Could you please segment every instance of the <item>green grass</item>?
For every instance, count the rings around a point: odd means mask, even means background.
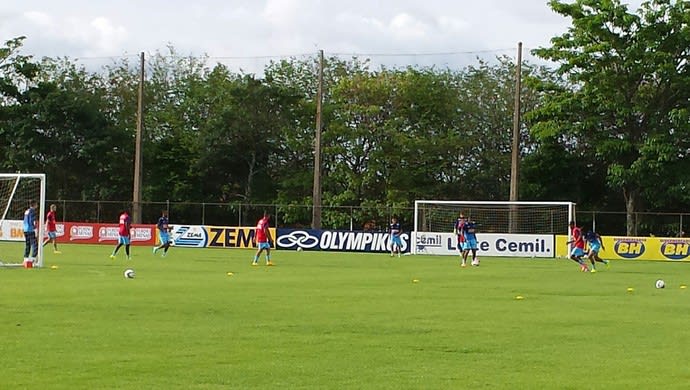
[[[581,274],[574,263],[564,260],[509,259],[484,258],[481,267],[461,269],[454,258],[414,256],[392,259],[386,255],[303,252],[274,252],[275,267],[250,267],[251,251],[239,250],[173,248],[166,259],[151,255],[150,248],[134,247],[134,261],[108,260],[109,246],[62,245],[63,255],[47,254],[45,269],[0,269],[0,389],[92,389],[125,388],[158,389],[294,388],[449,389],[576,389],[687,388],[690,379],[688,327],[690,323],[690,291],[678,287],[690,283],[690,265],[659,262],[619,261],[595,274]],[[22,251],[20,244],[0,244],[0,258],[6,261]],[[130,266],[138,272],[135,280],[124,280],[122,270]],[[654,289],[654,280],[664,278],[667,289]]]

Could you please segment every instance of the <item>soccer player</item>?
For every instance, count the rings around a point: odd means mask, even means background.
[[[119,217],[119,232],[118,243],[113,252],[110,256],[111,259],[115,259],[115,257],[120,248],[124,245],[126,254],[128,260],[131,260],[130,249],[130,238],[131,220],[127,210],[124,210]]]
[[[270,255],[270,251],[272,243],[272,239],[269,228],[270,216],[264,211],[263,217],[258,221],[255,229],[255,233],[252,239],[253,244],[258,248],[253,260],[252,265],[254,266],[258,265],[260,255],[265,249],[266,253],[266,266],[273,266]]]
[[[162,257],[166,256],[171,243],[169,234],[170,230],[167,210],[162,210],[161,216],[157,223],[157,227],[159,234],[160,246],[153,248],[153,254],[156,254],[159,249],[163,249]]]
[[[57,247],[57,240],[56,217],[56,212],[57,206],[51,203],[49,212],[46,215],[46,227],[48,238],[47,240],[43,242],[43,246],[47,245],[50,242],[52,242],[54,249],[54,254],[61,254]]]
[[[578,263],[580,266],[582,272],[588,272],[589,270],[582,258],[585,254],[584,250],[585,248],[585,243],[581,228],[575,225],[575,221],[571,221],[569,225],[571,232],[571,240],[566,243],[569,244],[574,244],[571,251],[570,255],[570,259]]]
[[[477,250],[476,227],[476,222],[471,220],[467,220],[463,226],[463,232],[465,240],[463,248],[463,263],[466,263],[468,255],[471,250],[472,254],[472,259],[471,266],[479,266],[479,261],[476,255]]]
[[[399,258],[401,254],[402,243],[401,236],[402,230],[400,224],[394,215],[391,220],[389,227],[390,236],[391,240],[391,252],[390,256],[393,257],[396,252]]]
[[[460,259],[461,259],[461,267],[466,267],[466,256],[463,256],[464,246],[465,241],[464,230],[464,226],[466,219],[462,212],[460,213],[458,218],[455,223],[454,228],[454,232],[457,236],[457,247]]]
[[[24,212],[23,223],[23,229],[25,240],[24,260],[23,260],[25,268],[31,268],[38,254],[38,245],[36,235],[37,224],[36,215],[37,202],[34,200],[29,200],[29,208]]]
[[[599,257],[599,251],[604,249],[603,242],[599,234],[593,231],[589,231],[584,234],[584,239],[587,243],[589,247],[588,257],[591,263],[591,272],[596,272],[596,262],[603,263],[608,266],[609,264],[609,260],[604,260]]]

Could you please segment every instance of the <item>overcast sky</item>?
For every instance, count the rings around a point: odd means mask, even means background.
[[[27,37],[23,53],[37,56],[66,56],[88,62],[92,57],[112,57],[164,50],[169,43],[181,54],[243,58],[224,58],[221,62],[258,64],[264,60],[245,58],[254,57],[311,54],[323,49],[326,54],[396,54],[376,57],[382,62],[425,65],[467,61],[474,57],[490,58],[503,54],[514,56],[518,40],[522,41],[526,49],[547,45],[550,38],[566,31],[570,21],[552,12],[544,0],[281,0],[186,0],[73,0],[3,0],[0,4],[0,38],[4,41],[22,35]],[[428,55],[406,56],[413,53],[459,53],[450,55]],[[626,0],[634,10],[643,0]]]

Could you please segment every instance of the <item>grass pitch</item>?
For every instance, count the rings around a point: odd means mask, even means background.
[[[109,260],[110,246],[62,245],[63,255],[47,254],[44,269],[0,269],[0,388],[56,389],[224,389],[229,388],[486,389],[577,389],[686,388],[690,382],[689,354],[690,291],[679,286],[690,283],[690,263],[618,261],[594,274],[582,274],[571,260],[552,260],[483,258],[481,267],[461,269],[455,258],[419,256],[391,258],[384,254],[366,254],[274,251],[275,267],[251,267],[252,250],[172,248],[167,258],[152,255],[149,248],[133,247],[134,260]],[[4,243],[0,245],[0,260],[17,259],[23,246]],[[128,266],[136,270],[136,279],[125,280],[122,273]],[[657,278],[666,280],[666,290],[653,288]]]

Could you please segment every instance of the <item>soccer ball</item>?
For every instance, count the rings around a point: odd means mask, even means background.
[[[665,282],[662,280],[660,279],[655,282],[655,286],[657,289],[661,289],[665,288]]]
[[[298,247],[296,250],[300,252],[304,250],[303,249],[302,247]]]
[[[124,272],[124,277],[127,279],[133,279],[135,276],[135,271],[132,269],[126,269]]]

